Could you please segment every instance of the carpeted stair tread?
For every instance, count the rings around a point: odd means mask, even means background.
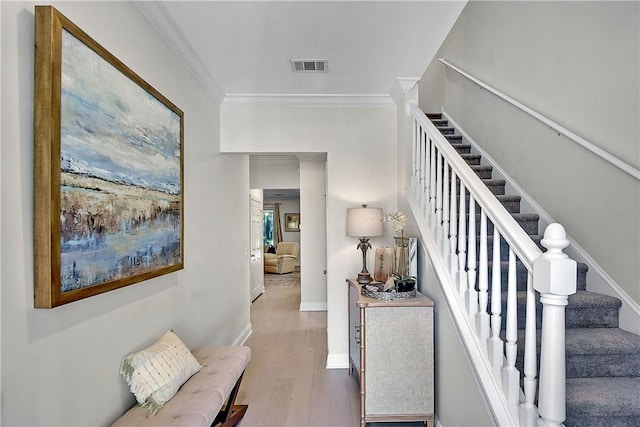
[[[455,128],[454,127],[444,126],[436,126],[439,131],[444,135],[450,135],[454,134],[455,130]]]
[[[492,166],[482,165],[471,165],[471,169],[482,179],[491,179],[492,177],[493,168]]]
[[[460,143],[453,143],[452,141],[451,145],[454,149],[455,148],[458,153],[465,154],[469,154],[471,149],[471,145],[470,144]]]
[[[461,143],[463,138],[463,136],[458,134],[445,134],[446,139],[451,143]]]
[[[640,418],[640,377],[595,377],[593,378],[571,378],[566,380],[566,391],[567,397],[566,408],[567,414],[565,423],[566,427],[601,426],[638,426]]]
[[[622,303],[616,298],[586,291],[578,291],[574,294],[569,296],[565,314],[565,325],[567,330],[579,328],[601,328],[608,329],[617,328],[619,323],[619,309]],[[525,309],[527,296],[526,291],[526,283],[518,283],[517,300],[517,320],[519,328],[524,328],[526,313]],[[542,321],[542,306],[539,300],[539,294],[536,292],[536,314],[538,327],[541,327]],[[506,313],[506,302],[507,296],[505,283],[501,287],[502,294],[501,297],[502,308],[501,306],[502,313]],[[506,319],[502,318],[504,328]],[[488,287],[491,288],[491,282]]]
[[[606,295],[584,290],[580,290],[573,294],[568,296],[568,300],[569,304],[567,308],[577,307],[604,308],[612,307],[618,309],[622,306],[621,301],[617,298]]]
[[[501,195],[505,194],[505,181],[503,180],[489,179],[482,179],[483,182],[489,189],[494,195]]]
[[[437,120],[442,119],[442,113],[426,113],[427,118],[431,120]]]
[[[566,330],[565,342],[566,356],[566,378],[605,377],[635,377],[640,376],[640,338],[636,335],[618,328],[577,328]],[[516,366],[523,373],[525,330],[521,328],[518,332],[518,352]],[[537,332],[537,340],[538,368],[540,362],[539,358],[540,352],[540,328]],[[504,340],[504,331],[501,336]]]
[[[567,355],[586,354],[624,354],[635,357],[640,361],[640,336],[634,334],[619,328],[575,328],[566,330],[566,347]]]
[[[438,118],[436,119],[432,119],[431,122],[437,127],[444,127],[448,126],[448,119]]]
[[[480,165],[481,157],[480,155],[472,154],[461,154],[461,157],[470,165]]]

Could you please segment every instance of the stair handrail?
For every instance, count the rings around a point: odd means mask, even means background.
[[[490,407],[499,425],[537,426],[539,417],[543,425],[562,425],[566,415],[566,401],[564,309],[568,302],[568,296],[576,292],[576,263],[562,251],[569,244],[564,227],[555,223],[547,226],[541,243],[548,251],[543,252],[415,102],[411,101],[407,106],[414,125],[411,144],[411,176],[407,200],[435,266],[448,263],[443,259],[449,254],[449,267],[436,273],[447,286],[443,290],[464,341],[486,394],[499,392]],[[516,367],[517,345],[516,255],[527,270],[524,366],[523,377]],[[500,237],[508,243],[508,264],[506,324],[506,340],[499,337],[502,312],[500,306],[501,274]],[[537,378],[535,292],[540,293],[540,301],[543,305],[542,346],[540,357],[539,394],[539,408],[535,406]],[[488,313],[487,218],[494,224],[492,266],[491,317]],[[480,206],[480,240],[475,239],[475,202]],[[469,192],[468,223],[465,202],[467,188]],[[455,177],[460,179],[460,191],[456,193]],[[480,246],[480,256],[476,258],[476,240]],[[496,378],[501,378],[502,388],[496,388]],[[451,207],[447,206],[449,190],[451,194]],[[525,391],[519,387],[522,378]],[[447,227],[448,215],[453,219]],[[467,225],[470,237],[466,241]],[[471,354],[479,351],[483,357]]]
[[[437,59],[445,65],[471,81],[543,123],[594,154],[609,163],[638,180],[640,180],[640,169],[636,168],[628,163],[573,132],[551,119],[525,105],[475,77],[461,69],[444,58]]]

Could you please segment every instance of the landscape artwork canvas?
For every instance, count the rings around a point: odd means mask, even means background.
[[[55,287],[44,306],[53,306],[100,293],[181,269],[183,265],[182,112],[86,35],[71,31],[77,27],[62,25],[60,36],[61,42],[59,113],[59,150],[52,150],[52,187],[59,178],[59,187],[50,189],[55,199],[50,213],[55,223],[52,227],[51,286]]]

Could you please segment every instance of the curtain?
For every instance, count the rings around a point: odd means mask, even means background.
[[[274,232],[275,246],[277,247],[278,243],[282,241],[283,240],[282,235],[281,223],[280,216],[280,203],[275,203],[274,206]]]

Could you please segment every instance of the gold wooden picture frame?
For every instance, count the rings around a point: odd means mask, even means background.
[[[300,214],[298,213],[285,213],[285,231],[290,232],[299,232],[300,230]]]
[[[184,115],[182,111],[77,26],[51,6],[35,6],[34,186],[34,307],[51,308],[183,269],[184,236],[183,155]]]

